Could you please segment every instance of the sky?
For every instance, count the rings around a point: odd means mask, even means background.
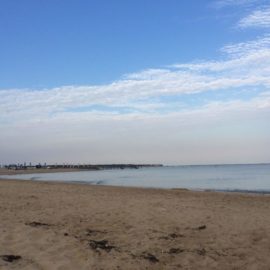
[[[0,0],[0,164],[31,162],[40,163],[145,163],[179,164],[270,163],[270,0],[135,0],[68,0],[64,1],[46,0]]]

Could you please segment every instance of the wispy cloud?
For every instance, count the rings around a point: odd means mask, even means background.
[[[229,44],[221,48],[221,52],[223,52],[232,57],[236,58],[247,55],[252,54],[270,49],[270,34],[266,34],[254,40],[233,44]]]
[[[252,5],[261,1],[264,1],[262,0],[219,0],[214,2],[214,6],[218,8],[221,8],[229,6],[247,6]]]
[[[253,28],[257,27],[264,28],[270,28],[270,8],[269,6],[267,7],[263,7],[252,12],[252,13],[245,17],[240,20],[238,24],[238,27],[243,28],[253,27]]]
[[[222,60],[215,60],[176,64],[170,67],[159,69],[149,69],[136,73],[123,76],[123,78],[110,84],[95,86],[66,86],[50,89],[44,89],[39,91],[31,90],[0,90],[0,122],[13,122],[24,121],[27,119],[49,119],[59,114],[71,115],[71,111],[82,115],[88,111],[102,113],[106,114],[129,115],[133,113],[138,113],[146,115],[151,114],[164,114],[164,109],[172,106],[171,100],[166,97],[178,97],[179,103],[179,107],[174,103],[174,110],[180,110],[185,107],[185,96],[190,95],[197,96],[199,101],[201,95],[210,91],[223,91],[227,89],[240,89],[254,87],[262,90],[270,88],[270,36],[264,36],[256,40],[244,43],[232,44],[226,46],[222,48],[222,52],[226,54]],[[197,107],[201,104],[197,102]]]

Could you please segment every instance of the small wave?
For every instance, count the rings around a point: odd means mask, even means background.
[[[96,182],[96,185],[102,185],[106,182],[104,180],[100,180]]]
[[[32,177],[28,180],[34,181],[40,179],[42,177]]]

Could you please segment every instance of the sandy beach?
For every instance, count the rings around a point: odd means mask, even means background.
[[[270,196],[266,195],[238,194],[207,192],[194,192],[182,190],[170,190],[148,189],[95,186],[79,184],[52,183],[28,181],[0,180],[0,269],[103,269],[261,269],[269,269],[270,261]]]

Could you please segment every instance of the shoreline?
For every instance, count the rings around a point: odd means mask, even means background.
[[[187,192],[196,194],[196,193],[200,194],[201,193],[232,195],[255,196],[268,196],[270,199],[270,192],[258,191],[240,191],[236,190],[234,191],[230,190],[228,191],[224,190],[204,189],[199,189],[177,188],[170,188],[150,187],[128,186],[107,185],[99,184],[92,184],[87,182],[81,181],[68,181],[60,180],[62,181],[52,180],[49,181],[45,180],[21,179],[9,179],[1,178],[2,176],[0,175],[0,182],[4,182],[33,183],[37,183],[52,185],[66,185],[75,186],[96,187],[116,189],[130,190],[138,190],[161,191],[168,192],[172,191],[179,192]]]
[[[116,187],[147,189],[173,190],[181,190],[193,192],[209,192],[224,193],[247,194],[265,195],[264,196],[270,195],[270,191],[264,191],[237,189],[233,190],[215,189],[211,189],[205,188],[207,189],[177,188],[162,188],[158,187],[128,186],[118,186],[102,184],[97,184],[85,181],[76,181],[54,180],[49,180],[51,181],[45,180],[23,179],[13,179],[3,178],[6,176],[18,175],[31,174],[55,173],[72,172],[94,171],[87,169],[72,169],[68,168],[54,169],[47,169],[25,170],[10,170],[0,168],[0,181],[4,180],[5,181],[24,181],[43,182],[48,183],[71,184],[75,184],[95,186]]]
[[[66,183],[11,180],[1,180],[0,187],[0,269],[65,269],[70,270],[75,269],[114,270],[121,269],[161,269],[268,269],[270,262],[269,254],[270,238],[270,197],[253,194],[245,194],[156,189],[84,185]],[[8,254],[22,257],[16,261],[6,263],[1,257]]]

